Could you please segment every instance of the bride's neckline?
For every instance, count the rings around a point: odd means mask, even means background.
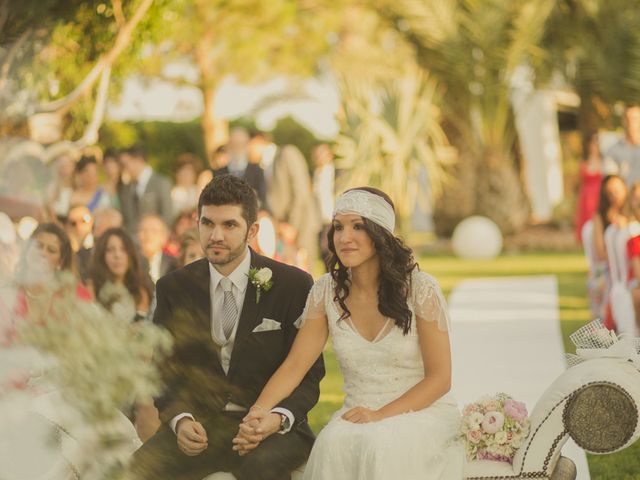
[[[376,344],[382,341],[389,336],[393,329],[393,325],[389,328],[389,324],[392,319],[387,316],[385,322],[377,333],[373,340],[370,340],[361,334],[349,316],[343,321],[346,323],[347,327],[352,333],[363,341],[369,344]],[[330,301],[338,318],[340,317],[340,307],[334,301]]]

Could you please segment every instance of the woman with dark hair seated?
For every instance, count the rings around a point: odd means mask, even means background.
[[[123,228],[109,228],[96,242],[93,253],[91,272],[91,278],[96,300],[115,315],[130,320],[140,320],[146,318],[150,306],[151,292],[150,282],[142,270],[139,257],[132,239]]]
[[[98,239],[94,248],[92,263],[91,276],[96,298],[105,308],[119,318],[134,321],[146,319],[149,310],[151,295],[150,281],[142,271],[139,258],[132,240],[128,233],[122,228],[110,228]],[[128,416],[134,424],[139,437],[143,442],[155,434],[160,425],[158,411],[155,407],[152,399],[139,399]]]
[[[16,268],[14,282],[17,288],[16,302],[13,309],[16,316],[21,317],[29,315],[45,315],[49,310],[56,295],[56,290],[61,277],[65,272],[75,275],[74,256],[69,237],[61,226],[55,223],[43,223],[36,228],[24,246]],[[84,300],[91,300],[91,293],[78,282],[76,289],[77,298]]]
[[[386,194],[376,189],[364,187],[347,191],[337,199],[328,241],[330,253],[329,271],[314,284],[300,320],[300,329],[288,357],[268,382],[241,426],[234,447],[241,455],[249,453],[279,422],[270,411],[301,382],[305,374],[321,353],[329,335],[344,378],[345,402],[317,438],[305,469],[304,479],[365,478],[369,480],[463,478],[464,450],[454,441],[458,433],[459,415],[455,400],[448,394],[451,383],[451,359],[448,330],[450,321],[444,297],[435,279],[418,269],[411,250],[394,234],[395,214],[392,201]]]

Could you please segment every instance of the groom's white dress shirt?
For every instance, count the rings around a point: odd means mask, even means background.
[[[244,259],[232,273],[227,278],[232,282],[232,293],[237,305],[238,317],[228,340],[224,335],[222,323],[223,313],[224,292],[220,282],[223,277],[213,265],[209,262],[210,280],[211,318],[211,335],[216,345],[220,362],[226,375],[228,372],[236,334],[248,283],[248,276],[251,265],[251,255],[247,248]],[[278,433],[287,433],[294,424],[294,417],[291,411],[278,407],[271,410],[271,412],[285,415],[289,421],[288,428]],[[175,433],[178,421],[185,417],[194,418],[191,414],[185,412],[174,417],[170,422],[170,426]],[[225,407],[225,411],[244,411],[247,409],[229,402]]]

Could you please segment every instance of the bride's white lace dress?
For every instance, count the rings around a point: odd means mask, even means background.
[[[447,394],[426,409],[387,418],[382,421],[364,424],[355,424],[342,419],[341,414],[354,407],[361,406],[376,409],[396,399],[424,378],[423,364],[415,324],[417,315],[424,320],[437,322],[441,330],[449,329],[449,320],[445,300],[435,278],[417,270],[412,273],[412,290],[408,304],[413,313],[411,330],[406,336],[390,319],[373,342],[362,337],[348,320],[339,321],[339,306],[334,303],[334,282],[328,273],[313,285],[302,319],[316,318],[326,314],[333,345],[344,379],[345,402],[318,436],[305,469],[304,480],[396,480],[463,479],[464,451],[455,439],[459,426],[460,416],[454,399]]]

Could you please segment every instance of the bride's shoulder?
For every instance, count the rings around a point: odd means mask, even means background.
[[[326,273],[321,276],[314,282],[314,286],[323,287],[325,288],[332,285],[333,280],[331,275],[330,273]]]
[[[433,276],[425,272],[420,270],[416,267],[411,273],[411,277],[412,285],[419,288],[428,286],[439,287],[437,279]]]

